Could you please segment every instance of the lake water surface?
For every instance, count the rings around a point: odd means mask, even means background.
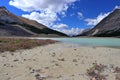
[[[59,41],[65,43],[71,43],[78,44],[82,46],[102,46],[115,47],[120,47],[120,38],[33,38],[36,39],[50,39]]]

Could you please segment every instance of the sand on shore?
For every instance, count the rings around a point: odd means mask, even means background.
[[[86,71],[86,70],[92,66],[92,63],[98,63],[103,64],[108,66],[112,65],[113,66],[119,66],[120,68],[120,49],[115,48],[101,47],[84,47],[77,45],[73,44],[69,44],[57,43],[56,44],[52,44],[44,46],[38,47],[32,49],[26,50],[21,50],[14,52],[8,52],[0,53],[0,80],[90,80],[89,76],[87,76]],[[115,80],[115,77],[113,73],[109,71],[108,70],[107,75],[109,75],[106,80]]]

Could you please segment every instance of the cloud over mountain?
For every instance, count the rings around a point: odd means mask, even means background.
[[[61,15],[65,15],[65,13],[71,4],[77,1],[78,0],[53,0],[55,1],[49,0],[10,0],[9,4],[13,6],[15,6],[15,7],[27,12],[32,12],[29,14],[24,14],[21,16],[28,18],[36,20],[39,22],[44,24],[45,25],[49,26],[53,25],[54,22],[60,18],[58,18],[58,14]]]
[[[97,24],[103,19],[111,13],[109,12],[107,13],[100,13],[97,17],[92,19],[90,18],[85,19],[85,20],[87,23],[87,25],[95,26]]]
[[[23,14],[22,16],[30,19],[38,21],[38,22],[43,24],[49,27],[53,27],[55,30],[57,27],[57,30],[62,31],[68,34],[71,33],[73,33],[74,30],[78,31],[78,29],[74,28],[76,29],[72,28],[72,29],[68,31],[64,30],[61,30],[60,27],[70,27],[66,25],[60,23],[60,25],[56,24],[55,23],[55,22],[60,20],[60,19],[58,15],[60,15],[64,17],[65,15],[66,17],[66,12],[70,6],[74,4],[74,2],[78,1],[80,0],[53,0],[55,1],[49,0],[10,0],[9,3],[11,5],[17,8],[23,10],[21,11],[29,12],[29,14]],[[82,16],[82,14],[78,13],[79,16]],[[71,31],[73,32],[70,32]]]
[[[61,23],[61,24],[54,25],[53,28],[58,29],[64,29],[68,28],[68,25],[64,24]]]
[[[88,18],[84,20],[86,21],[88,26],[95,26],[96,25],[107,16],[112,12],[113,11],[105,13],[101,13],[95,18]],[[114,11],[116,9],[120,9],[120,6],[116,5],[113,10]]]
[[[80,34],[80,33],[84,30],[77,27],[75,28],[69,28],[68,25],[64,24],[60,23],[62,24],[58,24],[53,26],[55,30],[60,31],[58,32],[62,32],[68,35],[72,36]]]

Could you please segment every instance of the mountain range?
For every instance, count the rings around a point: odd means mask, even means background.
[[[16,36],[35,36],[39,37],[37,36],[44,37],[66,37],[67,35],[63,33],[53,30],[44,25],[41,24],[36,21],[27,19],[28,18],[25,18],[17,16],[9,11],[4,7],[0,7],[0,36],[9,36],[7,37]]]
[[[84,31],[80,34],[77,36],[91,36],[95,37],[93,36],[98,37],[120,37],[120,9],[116,9],[101,21],[94,27],[91,29]]]
[[[28,19],[23,17],[17,16],[9,11],[4,7],[0,7],[0,36],[8,36],[6,37],[18,36],[31,37],[29,36],[40,37],[69,37],[66,34],[53,30],[44,25],[39,23],[36,21]],[[112,12],[106,17],[101,21],[94,27],[90,29],[86,29],[80,34],[76,36],[78,37],[84,36],[95,37],[120,37],[120,9],[116,9]]]

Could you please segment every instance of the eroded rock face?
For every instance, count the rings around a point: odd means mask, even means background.
[[[81,34],[79,35],[82,36],[92,36],[105,37],[120,36],[120,9],[117,9],[115,10],[105,18],[93,28],[90,30],[86,32],[84,32]]]
[[[2,21],[10,23],[17,22],[15,23],[20,23],[21,22],[17,16],[11,13],[4,7],[0,7],[0,19],[1,23]]]
[[[68,36],[62,33],[48,28],[48,27],[41,24],[36,21],[27,19],[28,18],[25,18],[17,16],[10,12],[4,7],[0,7],[0,36],[38,36],[47,37],[51,37],[55,36],[59,37]]]

